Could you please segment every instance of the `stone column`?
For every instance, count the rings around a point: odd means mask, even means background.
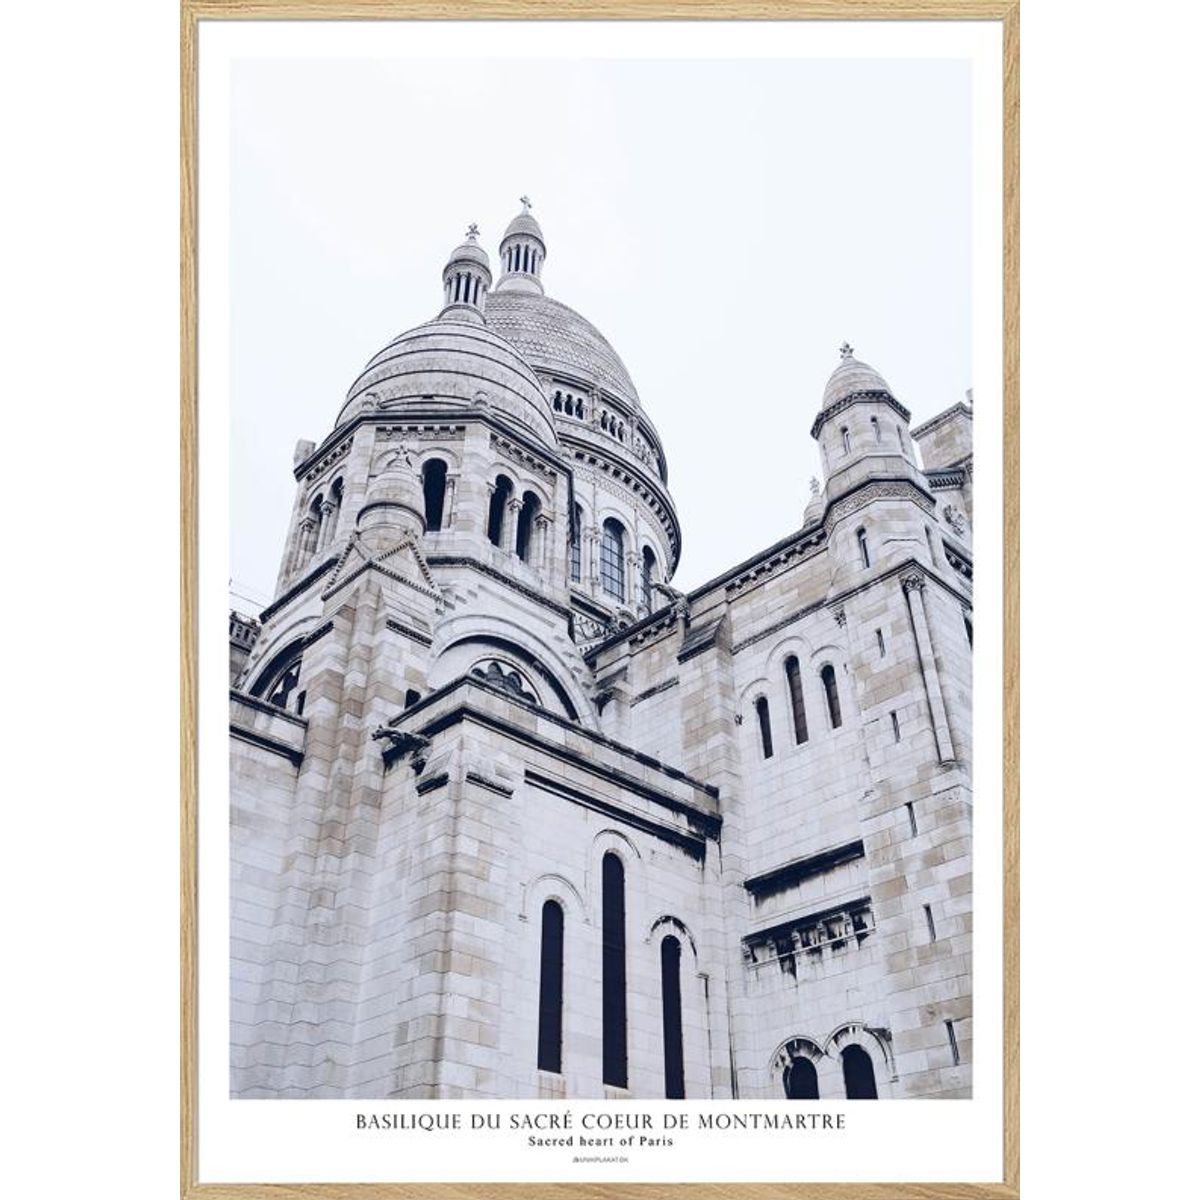
[[[333,537],[335,525],[335,515],[336,505],[331,499],[325,499],[322,503],[320,510],[320,519],[319,534],[317,550],[322,551],[329,545]]]
[[[507,501],[505,523],[501,538],[502,547],[510,554],[515,554],[517,549],[517,538],[520,512],[522,507],[522,501],[515,497]]]
[[[599,591],[599,530],[592,525],[582,534],[582,558],[581,569],[582,581],[593,596]]]
[[[552,520],[546,513],[540,513],[535,520],[535,530],[536,538],[534,552],[531,556],[531,562],[543,573],[548,572],[550,553]]]
[[[457,489],[457,477],[447,473],[445,484],[445,490],[443,502],[442,529],[449,529],[453,527],[455,515],[455,505]]]
[[[937,671],[924,602],[925,579],[922,575],[915,573],[904,577],[902,583],[908,605],[918,653],[918,664],[922,674],[929,706],[939,761],[943,763],[955,762],[955,758],[944,700]]]
[[[300,521],[299,532],[296,543],[296,551],[291,570],[296,572],[306,562],[310,552],[310,542],[316,523],[311,515],[307,515]]]

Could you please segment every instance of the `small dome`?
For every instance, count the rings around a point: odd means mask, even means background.
[[[855,359],[851,348],[846,344],[842,349],[842,361],[829,378],[823,396],[822,408],[827,409],[844,399],[860,394],[882,393],[894,399],[889,385],[875,369]]]
[[[825,508],[825,497],[815,477],[810,482],[810,497],[803,512],[802,521],[802,527],[806,527],[822,516]]]
[[[547,445],[557,445],[552,409],[532,368],[510,342],[480,324],[443,317],[400,335],[373,357],[350,388],[336,424],[341,425],[362,409],[402,413],[405,408],[492,408],[520,424]]]
[[[476,233],[471,233],[466,240],[455,249],[450,256],[447,266],[463,262],[469,262],[479,266],[490,273],[490,261],[487,253],[478,242]]]
[[[545,246],[545,239],[539,224],[527,207],[511,221],[505,231],[502,242],[510,237],[522,235],[535,237]]]

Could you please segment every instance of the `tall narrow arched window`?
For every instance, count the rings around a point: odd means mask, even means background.
[[[652,609],[652,586],[654,582],[654,573],[656,565],[656,560],[652,547],[646,546],[642,550],[641,577],[642,601],[647,609]]]
[[[760,696],[755,700],[754,705],[758,720],[762,751],[764,759],[769,759],[773,754],[773,746],[768,702],[766,696]]]
[[[966,635],[968,640],[969,647],[973,649],[973,624],[971,618],[964,613],[963,617]]]
[[[494,545],[500,547],[504,529],[506,509],[507,504],[512,495],[513,485],[505,475],[499,475],[494,485],[489,506],[487,530],[488,539]]]
[[[846,1099],[877,1099],[878,1095],[873,1064],[869,1055],[860,1045],[852,1044],[845,1047],[841,1055],[846,1094]]]
[[[856,538],[861,564],[865,568],[869,568],[871,564],[870,559],[865,528],[859,528],[856,532]]]
[[[797,745],[802,744],[808,740],[808,733],[799,663],[795,656],[789,656],[784,664],[792,712],[795,741]]]
[[[426,527],[427,531],[432,532],[440,530],[443,523],[447,468],[446,463],[439,459],[430,459],[423,464],[422,473]]]
[[[602,866],[602,931],[603,1081],[606,1085],[625,1088],[628,1082],[627,1059],[626,974],[625,951],[625,884],[623,863],[615,853],[610,852],[604,855]]]
[[[622,526],[616,521],[610,518],[603,523],[600,551],[600,577],[603,590],[620,601],[625,601],[625,535]]]
[[[784,1072],[784,1086],[785,1094],[788,1099],[805,1100],[819,1100],[819,1089],[817,1072],[813,1062],[806,1058],[795,1058]]]
[[[564,938],[564,920],[562,907],[552,899],[544,902],[542,911],[538,1043],[537,1069],[561,1074],[562,1066],[563,962]]]
[[[667,936],[661,944],[661,966],[663,1019],[665,1096],[668,1100],[685,1098],[681,996],[681,944],[675,936]]]
[[[521,508],[518,518],[516,536],[516,553],[523,562],[530,562],[533,544],[534,522],[541,508],[540,502],[533,492],[528,491],[523,494]]]
[[[850,434],[848,427],[843,426],[840,431],[841,435],[843,453],[849,454],[851,450]]]
[[[831,728],[835,729],[841,727],[842,719],[835,672],[832,665],[826,664],[820,672],[822,682],[824,687],[827,707]]]
[[[871,416],[870,421],[876,443],[881,442],[881,428],[877,417]]]
[[[570,549],[570,565],[571,579],[576,582],[581,581],[582,573],[582,529],[583,517],[581,504],[576,503],[573,507],[573,518],[570,533],[571,538]]]
[[[292,707],[292,696],[298,686],[301,666],[301,660],[297,657],[279,676],[267,695],[267,699],[270,704],[283,709],[288,709]]]

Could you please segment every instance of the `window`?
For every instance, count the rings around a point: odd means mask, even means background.
[[[268,703],[282,709],[288,709],[289,701],[298,684],[301,665],[301,661],[297,659],[285,669],[268,696]]]
[[[506,506],[512,494],[513,486],[510,480],[504,475],[500,475],[494,484],[489,506],[487,530],[488,539],[494,545],[500,548],[506,519]]]
[[[575,503],[573,510],[573,521],[570,533],[571,538],[570,547],[570,564],[571,580],[578,582],[582,579],[582,556],[581,552],[583,515],[581,505]]]
[[[859,528],[856,533],[856,537],[861,563],[864,568],[869,568],[871,564],[867,543],[866,533],[864,528]]]
[[[947,1033],[948,1041],[950,1046],[953,1064],[960,1065],[960,1053],[959,1049],[953,1021],[948,1019],[944,1021]]]
[[[971,618],[964,612],[963,617],[965,629],[969,647],[973,649],[973,624]]]
[[[762,749],[764,759],[770,759],[773,754],[773,748],[768,701],[765,696],[759,696],[754,703],[759,725]]]
[[[447,466],[445,462],[439,459],[430,459],[422,466],[422,475],[426,528],[430,533],[442,529],[446,484]]]
[[[789,656],[784,663],[787,680],[792,710],[795,741],[797,745],[807,742],[808,734],[799,663],[795,656]]]
[[[410,688],[406,692],[404,704],[404,708],[407,709],[418,703],[421,697],[419,691]]]
[[[851,451],[850,435],[848,427],[843,426],[840,431],[841,435],[843,453],[848,455]]]
[[[603,523],[600,551],[600,577],[603,590],[620,601],[625,601],[625,568],[624,551],[625,537],[623,528],[618,522],[610,518]]]
[[[620,858],[613,852],[605,854],[602,865],[602,980],[603,1002],[603,1082],[607,1085],[623,1088],[627,1086],[624,869]]]
[[[653,551],[649,546],[645,546],[642,551],[641,578],[642,602],[648,610],[653,607],[652,601],[653,593],[652,588],[656,564],[656,559]]]
[[[561,1074],[562,1062],[563,954],[564,936],[564,920],[562,907],[555,900],[546,900],[542,909],[540,990],[539,997],[538,1055],[537,1060],[538,1069]]]
[[[871,1058],[863,1048],[852,1043],[844,1049],[841,1056],[846,1094],[846,1099],[878,1099],[874,1070]]]
[[[900,729],[897,712],[894,709],[890,714],[894,738],[894,741],[898,743],[901,739]]]
[[[915,812],[914,803],[910,801],[905,804],[909,821],[911,835],[915,837],[918,833],[918,827]]]
[[[878,419],[872,415],[870,421],[876,443],[881,442],[881,430]]]
[[[929,554],[932,561],[936,564],[936,557],[933,538],[930,528],[925,526],[925,532]]]
[[[534,493],[527,491],[523,496],[517,523],[516,540],[516,553],[523,562],[531,562],[534,536],[534,523],[541,507],[540,502]]]
[[[784,1075],[784,1086],[785,1094],[788,1099],[807,1100],[819,1099],[818,1077],[814,1063],[808,1058],[796,1058],[786,1069]]]
[[[838,693],[834,668],[829,664],[825,664],[820,673],[825,692],[827,707],[831,728],[836,729],[841,726],[842,720]]]
[[[885,657],[886,649],[884,636],[881,629],[875,630],[880,658]]]
[[[661,965],[663,1016],[665,1094],[666,1099],[681,1099],[685,1098],[680,974],[681,960],[681,944],[675,936],[667,936],[661,944]]]
[[[927,925],[927,929],[930,943],[937,942],[936,928],[930,904],[923,905]]]

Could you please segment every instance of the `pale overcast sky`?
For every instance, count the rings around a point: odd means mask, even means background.
[[[294,493],[291,456],[297,438],[324,438],[350,384],[370,356],[398,333],[435,316],[441,304],[441,268],[470,221],[478,222],[496,274],[498,239],[526,193],[546,236],[545,290],[591,320],[620,353],[663,440],[684,543],[675,585],[691,589],[797,528],[819,460],[809,430],[844,338],[887,379],[917,423],[961,398],[972,384],[970,334],[970,65],[952,60],[871,60],[418,62],[240,60],[232,74],[231,267],[232,326],[231,569],[235,587],[262,601],[272,594]]]

